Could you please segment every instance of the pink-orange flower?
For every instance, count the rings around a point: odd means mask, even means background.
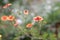
[[[8,20],[11,21],[12,21],[16,18],[14,16],[10,15],[9,17],[8,15]]]
[[[28,10],[24,10],[24,14],[27,15],[28,15],[29,11]]]
[[[34,25],[30,23],[25,26],[28,28],[30,28]]]
[[[2,16],[1,19],[3,21],[7,21],[8,16],[7,18],[7,16]]]
[[[40,16],[37,16],[32,19],[35,21],[42,21],[44,19]]]
[[[3,8],[6,8],[12,5],[13,4],[9,3],[5,5],[4,4]]]

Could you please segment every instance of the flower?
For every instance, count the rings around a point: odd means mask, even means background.
[[[1,19],[3,21],[7,21],[8,16],[7,18],[7,16],[2,16]]]
[[[10,15],[9,17],[8,15],[8,20],[11,21],[12,21],[16,18],[14,16]]]
[[[6,8],[12,5],[13,4],[9,3],[5,5],[4,4],[3,8]]]
[[[42,21],[44,19],[40,16],[37,16],[32,19],[35,21]]]
[[[28,15],[29,11],[28,10],[24,10],[24,14],[27,15]]]
[[[27,28],[31,28],[32,26],[32,24],[30,23],[26,25]]]

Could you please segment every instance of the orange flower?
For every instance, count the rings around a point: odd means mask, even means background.
[[[37,16],[32,19],[35,21],[42,21],[44,19],[40,16]]]
[[[27,15],[28,15],[29,11],[28,10],[24,10],[24,14]]]
[[[30,23],[26,25],[27,28],[31,28],[32,26],[32,24]]]
[[[7,16],[2,16],[1,19],[3,21],[7,21],[8,16],[7,18]]]
[[[4,4],[3,8],[6,8],[12,5],[13,4],[9,3],[5,5]]]
[[[8,20],[11,21],[12,21],[16,18],[14,16],[10,15],[9,17],[8,15]]]

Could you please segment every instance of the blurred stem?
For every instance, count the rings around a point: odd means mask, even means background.
[[[41,36],[41,32],[42,22],[39,22],[39,27],[40,25],[39,29],[40,33]]]
[[[42,21],[39,22],[39,27],[40,35],[40,39],[42,38],[41,34],[42,35],[41,31],[42,33],[41,29],[42,25]]]
[[[24,33],[25,33],[22,27],[20,26],[18,26],[19,29]]]

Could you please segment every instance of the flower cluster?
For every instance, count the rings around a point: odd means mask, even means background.
[[[11,15],[8,16],[2,16],[1,19],[3,21],[8,21],[6,20],[13,21],[15,19],[15,23],[14,26],[16,26],[22,22],[20,20],[16,20],[15,17]],[[44,19],[40,16],[35,16],[37,17],[33,17],[33,21],[36,22],[42,21]],[[28,23],[26,26],[27,28],[31,28],[33,25],[33,23]],[[29,14],[29,11],[28,10],[24,10],[24,14],[27,15]],[[8,5],[10,5],[9,3]]]
[[[44,19],[40,16],[37,16],[32,19],[36,22],[42,21]],[[27,28],[31,28],[33,25],[34,24],[30,23],[26,25]]]
[[[6,20],[12,21],[16,18],[15,17],[11,15],[9,16],[5,16],[5,15],[1,17],[2,22],[3,21],[8,21]]]
[[[43,20],[44,19],[40,16],[37,16],[33,18],[33,21],[38,22]],[[26,26],[28,28],[30,28],[34,25],[32,23],[28,23]],[[28,10],[24,10],[24,14],[27,15],[29,14],[29,11]]]

